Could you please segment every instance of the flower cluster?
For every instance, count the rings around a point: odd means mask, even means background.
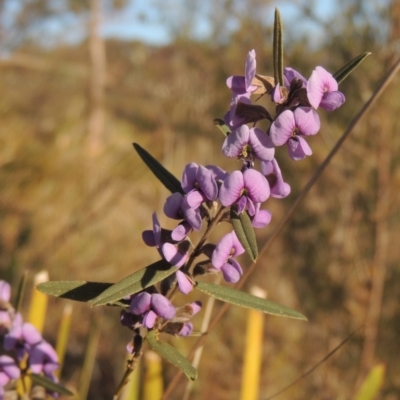
[[[2,343],[3,349],[9,354],[0,356],[0,399],[4,397],[4,390],[24,374],[43,374],[54,382],[59,381],[54,373],[59,367],[57,354],[51,345],[43,339],[39,331],[31,324],[23,321],[21,314],[16,312],[10,303],[11,291],[10,285],[4,281],[0,281],[0,343]],[[26,368],[21,366],[26,359]],[[50,394],[55,397],[55,393]]]
[[[313,153],[304,137],[314,135],[320,130],[320,120],[316,110],[320,107],[331,112],[345,102],[345,96],[338,89],[338,84],[332,75],[323,68],[317,66],[308,81],[298,72],[291,68],[284,68],[282,85],[273,78],[256,74],[256,57],[254,49],[248,53],[244,76],[232,76],[227,79],[227,85],[232,93],[230,108],[223,119],[230,131],[222,145],[223,155],[241,160],[241,168],[230,173],[214,165],[201,166],[193,162],[185,166],[180,183],[182,190],[171,194],[166,200],[163,212],[169,218],[179,221],[173,230],[163,229],[155,212],[152,217],[153,229],[144,231],[142,235],[145,244],[154,247],[167,265],[175,267],[175,272],[161,283],[159,291],[153,286],[126,299],[129,303],[129,308],[121,312],[121,323],[136,332],[134,339],[128,346],[128,352],[137,352],[139,348],[137,339],[141,328],[152,329],[183,336],[191,334],[193,327],[189,319],[200,310],[201,304],[196,302],[177,309],[171,304],[169,293],[174,293],[174,288],[178,288],[182,294],[187,294],[192,290],[195,277],[200,274],[221,272],[225,280],[230,283],[237,283],[244,272],[235,258],[245,252],[244,245],[234,230],[224,235],[217,244],[208,241],[210,231],[221,222],[231,222],[231,210],[238,215],[246,213],[253,228],[262,228],[268,225],[271,219],[271,213],[260,207],[269,197],[284,198],[290,194],[290,186],[284,180],[275,155],[275,148],[283,145],[287,146],[290,157],[295,160],[300,160]],[[252,103],[251,96],[268,94],[275,106],[275,117],[263,107]],[[194,245],[189,237],[192,231],[200,231],[204,221],[208,226],[198,244]],[[269,120],[269,128],[265,131],[255,125],[262,120]]]

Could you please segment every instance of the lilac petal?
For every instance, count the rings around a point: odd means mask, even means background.
[[[157,246],[156,245],[156,244],[154,236],[154,232],[150,230],[146,230],[142,232],[142,238],[145,244],[151,247]]]
[[[6,383],[4,377],[5,376],[9,379],[18,379],[20,376],[20,369],[17,365],[14,359],[6,355],[2,355],[1,357],[0,355],[0,377],[2,371],[4,372],[3,379],[0,378],[0,384],[5,381],[4,386],[8,381],[8,379]]]
[[[184,221],[178,225],[172,232],[171,234],[171,238],[175,241],[179,242],[186,238],[189,233],[194,229],[192,227],[188,222]]]
[[[332,91],[334,92],[325,93],[319,106],[328,111],[332,111],[336,109],[342,105],[345,101],[345,97],[344,94],[339,91]]]
[[[185,193],[187,193],[194,189],[195,189],[196,177],[198,168],[197,164],[192,162],[192,163],[187,164],[184,170],[182,177],[182,189],[183,189]]]
[[[212,172],[213,176],[216,181],[223,181],[228,175],[228,173],[220,167],[212,165],[206,165],[206,168],[210,170]]]
[[[167,198],[165,203],[164,206],[164,212],[167,217],[174,219],[182,219],[183,217],[181,209],[182,200],[183,198],[182,194],[177,192],[178,193],[174,193]]]
[[[237,202],[237,213],[240,214],[245,211],[248,201],[248,200],[246,196],[241,196]]]
[[[227,234],[220,240],[212,254],[212,259],[211,257],[212,265],[217,269],[221,269],[222,266],[232,257],[238,256],[244,252],[244,248],[239,241],[235,233],[232,232]]]
[[[154,211],[153,216],[153,226],[154,238],[157,247],[160,245],[161,241],[161,226],[159,221],[158,220],[157,215]]]
[[[166,319],[171,319],[175,316],[176,310],[174,306],[172,304],[169,299],[168,299],[164,296],[160,294],[156,293],[151,296],[151,307],[152,309],[157,315]]]
[[[179,268],[185,264],[187,258],[187,254],[183,254],[179,252],[176,246],[170,243],[164,243],[162,247],[162,252],[165,258],[170,264]]]
[[[247,169],[243,174],[244,185],[248,193],[249,199],[256,203],[261,203],[267,200],[270,194],[270,190],[268,182],[264,176],[260,172],[253,169]]]
[[[11,287],[9,283],[5,281],[1,280],[0,281],[0,300],[4,301],[5,302],[9,302],[11,295]]]
[[[308,99],[313,108],[317,109],[318,108],[325,93],[336,91],[338,90],[338,84],[331,74],[322,67],[318,66],[312,73],[310,78],[307,84],[307,93]]]
[[[151,301],[151,294],[147,292],[142,292],[133,296],[133,297],[130,304],[130,312],[135,315],[141,315],[146,312],[150,309]]]
[[[191,208],[196,209],[206,200],[205,196],[196,189],[195,189],[191,191],[186,195],[186,199],[187,203]]]
[[[188,294],[193,289],[193,285],[191,281],[188,279],[187,275],[183,273],[184,272],[178,270],[176,273],[177,280],[179,289],[183,294]]]
[[[27,344],[31,345],[35,345],[39,343],[43,340],[41,335],[40,333],[35,326],[29,323],[24,323],[22,327],[22,330],[21,335],[23,339]]]
[[[194,209],[190,207],[186,200],[186,198],[185,197],[182,203],[182,208],[185,218],[186,221],[192,226],[194,230],[198,231],[201,229],[202,219],[199,209]]]
[[[271,196],[277,198],[283,198],[290,194],[291,189],[289,185],[283,181],[282,173],[275,158],[271,161],[261,163],[261,171],[268,181],[270,186]]]
[[[271,95],[271,97],[272,101],[277,104],[280,104],[284,99],[281,92],[279,83],[278,82],[272,90]]]
[[[258,128],[251,128],[249,134],[249,143],[252,149],[253,154],[259,159],[265,161],[274,159],[275,149],[271,139],[265,132]]]
[[[154,311],[150,310],[144,315],[142,325],[150,329],[154,327],[155,322],[157,318],[157,314]]]
[[[254,215],[256,211],[255,206],[253,202],[250,198],[247,198],[247,204],[248,212],[250,216],[254,216]]]
[[[199,301],[195,301],[190,304],[190,306],[192,309],[192,316],[196,315],[201,309],[202,307],[202,303]]]
[[[51,373],[59,368],[58,357],[55,351],[51,345],[44,341],[31,349],[29,356],[29,367],[32,372],[38,374],[42,372]]]
[[[247,91],[253,87],[251,85],[256,73],[256,54],[254,49],[248,52],[245,67],[245,86]]]
[[[221,204],[225,206],[229,206],[233,204],[241,195],[241,193],[244,188],[244,180],[243,175],[241,171],[235,171],[228,175],[228,176],[224,181],[220,189],[220,198]]]
[[[272,218],[272,217],[271,213],[267,210],[259,210],[255,215],[253,218],[252,222],[252,226],[256,228],[263,228],[269,224]]]
[[[286,143],[293,134],[295,130],[296,125],[295,124],[295,120],[293,112],[289,110],[286,110],[281,113],[271,125],[269,132],[272,141],[275,146],[280,146]]]
[[[233,158],[234,157],[238,157],[243,153],[243,148],[248,144],[249,138],[249,129],[247,125],[241,125],[240,127],[229,134],[226,138],[223,144],[222,150],[225,156]]]
[[[305,135],[314,135],[319,131],[320,127],[320,120],[318,115],[312,108],[308,107],[297,107],[294,112],[294,117],[296,122],[296,126],[298,129],[300,134]]]
[[[300,160],[312,154],[312,151],[305,139],[300,136],[296,136],[296,137],[290,139],[287,144],[288,144],[288,149],[290,157],[294,160]]]
[[[218,193],[218,187],[212,172],[203,166],[199,166],[196,177],[198,183],[201,190],[208,200],[213,201],[217,199]]]
[[[290,88],[290,85],[293,79],[298,79],[302,80],[303,84],[303,88],[305,88],[307,85],[307,80],[298,72],[292,68],[288,67],[287,67],[285,68],[284,69],[284,83],[287,88]]]
[[[178,334],[179,336],[183,336],[183,337],[187,336],[191,334],[193,330],[193,326],[192,323],[188,322],[185,322],[183,326],[179,333]]]
[[[225,263],[221,268],[225,281],[232,283],[234,283],[238,282],[240,278],[243,273],[241,268],[239,264],[234,260],[229,260],[229,262]]]

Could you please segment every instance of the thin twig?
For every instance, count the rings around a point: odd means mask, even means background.
[[[292,205],[287,213],[274,230],[271,235],[267,240],[259,254],[259,258],[267,252],[273,241],[278,235],[286,224],[300,203],[315,183],[344,142],[359,122],[375,103],[395,76],[400,68],[400,59],[398,59],[394,66],[386,75],[381,83],[367,102],[353,119],[350,123],[348,127],[324,161],[316,171]],[[182,371],[178,371],[173,379],[165,391],[162,400],[166,400],[172,392],[179,382],[183,375]],[[209,332],[213,329],[228,309],[231,304],[225,303],[211,323],[209,328]],[[236,286],[237,289],[241,289],[257,265],[253,263]],[[203,345],[207,335],[200,337],[189,354],[189,358],[193,357],[195,350],[199,347]]]

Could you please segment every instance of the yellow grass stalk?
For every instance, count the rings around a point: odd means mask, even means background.
[[[163,394],[162,362],[161,357],[156,353],[150,350],[149,350],[144,353],[145,373],[143,385],[143,400],[160,400]]]
[[[34,289],[31,296],[30,304],[29,308],[27,321],[34,325],[42,334],[46,316],[47,308],[48,296],[44,294],[39,292],[38,290]],[[33,282],[34,288],[40,283],[49,281],[48,271],[41,271],[34,276]]]
[[[379,392],[383,384],[385,371],[385,366],[382,364],[378,364],[372,368],[363,382],[355,397],[355,400],[372,400],[377,398]]]
[[[71,322],[72,310],[72,305],[68,303],[64,307],[60,323],[60,327],[59,327],[56,345],[56,350],[59,360],[60,366],[58,370],[56,371],[56,375],[59,377],[61,374],[62,369],[65,357],[66,351],[69,335]]]
[[[262,360],[262,350],[264,315],[262,312],[254,310],[250,310],[248,314],[246,335],[245,344],[245,349],[242,379],[241,393],[240,400],[257,400],[259,397],[259,390],[260,372]],[[266,292],[260,288],[254,287],[249,291],[254,295],[262,298],[266,298]]]

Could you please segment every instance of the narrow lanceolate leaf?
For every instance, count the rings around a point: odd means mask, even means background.
[[[178,368],[182,370],[188,378],[193,381],[197,379],[197,371],[186,358],[171,346],[164,342],[158,340],[157,335],[157,331],[153,330],[147,334],[145,339],[153,350],[168,361]]]
[[[230,216],[233,227],[236,234],[240,242],[249,256],[254,262],[258,256],[258,250],[255,233],[249,216],[246,211],[245,211],[240,214],[238,214],[234,207],[231,207]]]
[[[356,57],[336,72],[333,76],[338,83],[341,83],[354,69],[358,67],[358,66],[365,58],[371,54],[370,52],[366,52]]]
[[[239,306],[256,310],[269,314],[286,317],[304,320],[308,319],[302,314],[287,307],[262,298],[227,287],[211,283],[201,282],[196,282],[196,288],[200,291],[210,296],[228,303],[234,304]]]
[[[230,128],[228,126],[222,119],[217,118],[213,120],[215,126],[216,125],[221,131],[226,138],[231,132]]]
[[[28,376],[31,378],[34,383],[45,388],[46,389],[50,392],[56,392],[63,395],[69,396],[73,396],[75,394],[59,384],[54,382],[48,378],[44,376],[35,374],[29,374]]]
[[[274,26],[273,41],[273,57],[274,77],[275,83],[279,83],[282,87],[284,83],[283,74],[283,49],[282,30],[282,26],[280,14],[278,9],[276,7],[275,12]]]
[[[96,306],[100,305],[111,304],[127,296],[137,293],[150,286],[151,286],[164,279],[173,273],[177,271],[177,267],[171,266],[166,260],[160,260],[132,274],[110,287],[91,301],[92,305]]]
[[[114,284],[112,283],[91,282],[83,281],[48,281],[40,284],[36,286],[37,290],[45,294],[77,301],[86,302],[90,301],[94,299],[111,286]]]
[[[150,169],[153,173],[168,190],[172,193],[178,192],[184,194],[180,181],[171,173],[158,161],[149,153],[139,145],[137,143],[133,143],[133,146],[141,158],[144,162]]]

